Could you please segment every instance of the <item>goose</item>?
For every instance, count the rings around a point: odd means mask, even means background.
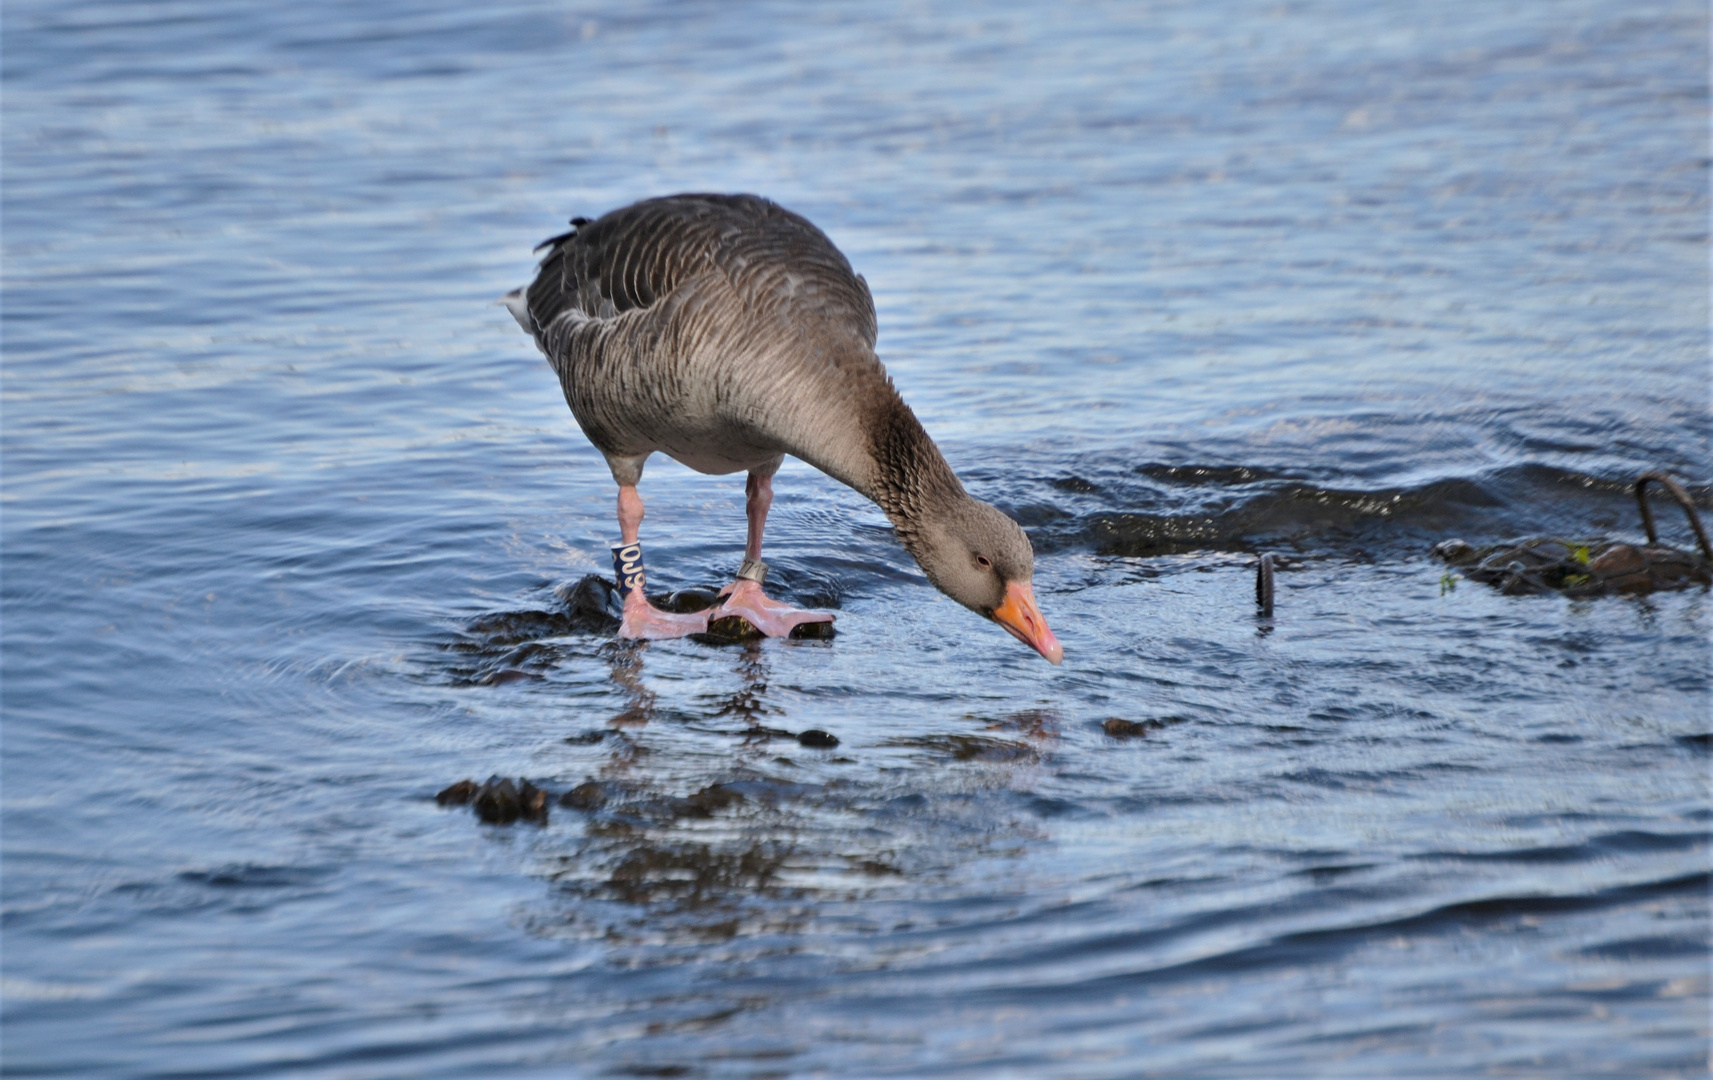
[[[802,623],[832,622],[833,613],[799,610],[766,596],[762,542],[775,473],[789,453],[876,502],[931,584],[959,603],[1002,627],[1056,665],[1064,653],[1037,606],[1032,587],[1034,552],[1022,528],[999,509],[970,495],[897,390],[875,352],[877,317],[868,285],[826,236],[807,219],[754,195],[685,194],[644,200],[594,219],[572,218],[570,231],[546,240],[535,280],[501,299],[557,373],[566,402],[587,439],[603,454],[617,487],[621,542],[612,547],[623,607],[621,637],[662,640],[706,631],[710,620],[738,615],[768,636],[785,636]],[[645,510],[638,489],[646,460],[657,451],[703,474],[746,473],[747,540],[744,558],[716,608],[693,614],[662,611],[647,601],[639,531]]]

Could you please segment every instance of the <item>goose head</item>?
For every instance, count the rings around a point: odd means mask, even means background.
[[[1036,604],[1032,586],[1034,555],[1029,539],[1017,523],[994,506],[959,492],[959,497],[949,499],[918,519],[905,544],[932,584],[955,601],[998,624],[1054,664],[1060,664],[1064,652]]]

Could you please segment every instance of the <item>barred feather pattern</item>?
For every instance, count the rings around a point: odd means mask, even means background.
[[[647,455],[660,451],[702,472],[773,471],[785,453],[797,456],[875,500],[895,523],[902,541],[920,561],[918,522],[942,503],[969,499],[955,475],[895,388],[875,353],[877,323],[869,288],[829,239],[807,220],[755,195],[681,195],[635,203],[548,241],[537,277],[524,294],[533,335],[556,371],[573,415],[622,483],[636,483]]]

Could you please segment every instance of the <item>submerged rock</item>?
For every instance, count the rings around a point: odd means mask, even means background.
[[[740,643],[759,639],[767,636],[741,615],[709,619],[707,632],[696,637],[717,644]]]
[[[470,779],[465,779],[451,785],[436,794],[436,802],[442,806],[451,805],[466,805],[475,795],[478,790],[478,785]]]
[[[559,804],[564,807],[587,812],[597,810],[607,802],[608,796],[605,786],[596,781],[588,781],[574,787],[559,798]]]
[[[718,811],[743,803],[745,799],[742,793],[725,784],[713,784],[699,790],[681,800],[679,811],[683,816],[703,818],[710,817]]]
[[[477,681],[479,685],[489,686],[528,681],[540,681],[542,677],[530,672],[514,668],[504,668],[487,674],[481,677]]]
[[[458,805],[472,805],[479,818],[489,824],[509,825],[521,819],[543,826],[547,819],[547,793],[524,779],[513,780],[494,776],[480,786],[468,778],[455,783],[436,794],[436,802],[443,806]]]
[[[840,740],[830,733],[819,729],[809,729],[800,733],[797,737],[797,741],[804,747],[818,749],[831,749],[840,745]]]
[[[1102,730],[1109,736],[1115,738],[1132,738],[1144,736],[1151,731],[1164,729],[1167,725],[1165,721],[1157,719],[1134,721],[1117,718],[1111,718],[1102,722]]]
[[[688,614],[710,609],[718,605],[722,599],[718,592],[708,589],[687,588],[673,593],[648,597],[659,610]]]
[[[1572,597],[1621,593],[1632,594],[1713,584],[1713,563],[1697,554],[1655,544],[1643,545],[1596,541],[1582,542],[1542,538],[1533,538],[1479,549],[1461,540],[1448,540],[1433,547],[1433,554],[1469,579],[1491,585],[1508,594],[1538,594],[1556,592]]]
[[[510,824],[521,818],[537,824],[545,824],[547,819],[547,793],[521,778],[514,783],[508,779],[493,777],[485,784],[472,801],[475,811],[484,822],[492,824]]]
[[[1644,545],[1607,541],[1582,542],[1537,538],[1479,549],[1461,540],[1446,540],[1432,549],[1434,555],[1458,569],[1469,579],[1492,585],[1508,594],[1558,592],[1573,596],[1625,593],[1635,594],[1713,584],[1713,543],[1703,526],[1690,492],[1665,473],[1653,471],[1642,474],[1632,486],[1648,542]],[[1698,554],[1661,545],[1647,494],[1650,484],[1664,489],[1681,507],[1700,547]]]
[[[723,645],[745,643],[762,639],[768,635],[740,615],[710,619],[706,633],[691,635],[696,640],[709,644]],[[835,636],[834,624],[830,622],[812,622],[800,624],[792,628],[788,636],[792,639],[829,640]]]

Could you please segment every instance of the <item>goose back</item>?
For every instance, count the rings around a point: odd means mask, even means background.
[[[608,214],[598,220],[574,219],[574,229],[540,245],[548,250],[535,281],[528,289],[528,310],[538,329],[545,330],[567,312],[601,320],[651,306],[710,268],[716,268],[754,312],[824,323],[823,332],[852,334],[872,351],[877,333],[874,306],[866,284],[827,237],[809,221],[757,195],[691,194],[646,200]]]
[[[526,292],[523,322],[556,369],[570,409],[592,442],[604,452],[619,482],[633,482],[646,455],[657,450],[703,472],[771,471],[784,453],[795,454],[866,493],[875,485],[868,436],[877,412],[901,404],[874,352],[877,322],[867,285],[823,233],[802,217],[755,196],[687,195],[643,201],[592,221],[576,220],[574,230],[550,240],[537,276]]]

